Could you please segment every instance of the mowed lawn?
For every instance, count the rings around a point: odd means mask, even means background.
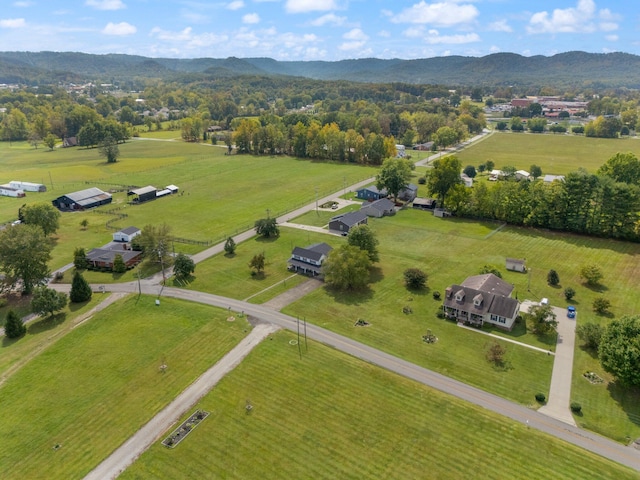
[[[612,156],[619,152],[631,152],[640,157],[640,141],[635,138],[605,139],[572,135],[495,133],[470,147],[456,153],[463,166],[470,165],[477,166],[490,160],[494,162],[496,170],[506,166],[514,166],[518,169],[528,170],[532,164],[540,166],[544,174],[561,174],[565,175],[582,167],[593,173]]]
[[[167,449],[158,441],[118,478],[125,480],[203,478],[250,479],[312,478],[317,479],[360,479],[367,478],[404,479],[420,478],[527,479],[555,478],[570,479],[637,479],[637,473],[520,424],[311,341],[299,360],[294,333],[278,332],[271,341],[264,341],[196,406],[212,413],[175,449]],[[247,402],[254,408],[246,413]]]
[[[222,254],[216,255],[197,265],[193,280],[185,288],[207,292],[238,299],[248,299],[252,302],[261,303],[306,280],[305,276],[295,275],[287,269],[287,261],[291,256],[292,251],[296,246],[305,247],[315,243],[324,242],[335,248],[345,243],[345,239],[339,236],[308,231],[294,228],[280,227],[280,234],[278,238],[267,239],[256,237],[239,244],[233,257]],[[262,275],[252,276],[249,264],[253,256],[264,252],[266,265]]]
[[[4,479],[44,478],[53,479],[81,478],[128,438],[244,337],[250,326],[243,320],[226,322],[227,312],[205,306],[163,298],[160,306],[155,306],[153,298],[131,296],[99,313],[46,349],[6,381],[0,388],[0,410],[4,412],[0,428],[0,435],[10,447],[0,451],[0,477]],[[159,368],[164,363],[168,367],[164,373]]]

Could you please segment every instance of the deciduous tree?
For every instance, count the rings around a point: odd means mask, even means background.
[[[556,315],[550,305],[532,305],[528,310],[534,332],[539,335],[547,335],[555,331],[557,324]]]
[[[46,280],[49,275],[49,270],[47,264],[51,257],[52,244],[48,240],[39,226],[22,224],[0,231],[0,270],[3,274],[2,284],[4,288],[12,288],[19,284],[21,285],[23,294],[29,294],[36,285]]]
[[[99,144],[98,151],[100,156],[105,157],[108,163],[116,163],[120,154],[118,145],[115,139],[110,136],[106,136]]]
[[[410,161],[403,158],[389,158],[384,161],[376,178],[378,189],[386,188],[389,194],[393,195],[395,202],[399,193],[408,185],[412,175],[412,165]]]
[[[275,218],[264,218],[256,221],[254,225],[257,234],[265,238],[276,237],[279,235],[279,228]]]
[[[375,234],[368,225],[364,224],[351,228],[347,237],[347,242],[349,245],[357,247],[366,252],[372,262],[377,262],[379,259],[379,255],[377,247],[379,242]]]
[[[263,252],[253,256],[253,257],[249,263],[249,267],[257,274],[259,274],[264,270],[265,266],[265,256],[264,252]]]
[[[640,316],[624,316],[619,319],[612,320],[606,327],[600,341],[598,352],[600,361],[604,369],[616,376],[621,383],[630,386],[640,386]]]
[[[368,284],[370,272],[371,262],[366,251],[354,246],[348,245],[344,245],[339,248],[331,250],[323,264],[322,269],[326,283],[338,289],[345,290],[354,290],[362,288]]]
[[[55,312],[63,309],[67,304],[68,298],[66,294],[44,286],[40,286],[35,288],[31,302],[31,308],[33,312],[40,315],[44,315],[48,314],[52,316]]]
[[[593,286],[598,284],[603,277],[603,273],[599,266],[591,264],[581,266],[580,277],[589,285]]]
[[[405,270],[403,275],[406,287],[410,289],[416,290],[424,288],[426,284],[427,280],[427,274],[421,270],[417,268],[410,268]]]
[[[30,225],[36,225],[41,227],[46,236],[56,233],[59,227],[59,220],[61,215],[59,210],[52,205],[53,204],[42,202],[22,206],[19,213],[23,223]]]
[[[457,184],[463,183],[460,177],[461,168],[461,164],[458,158],[454,156],[448,156],[446,157],[437,159],[432,163],[433,167],[429,172],[427,179],[427,187],[430,193],[436,195],[440,201],[438,205],[445,205],[445,200],[450,190]]]
[[[174,274],[178,280],[185,280],[189,278],[195,271],[195,264],[193,260],[188,256],[180,252],[175,258],[174,267]]]

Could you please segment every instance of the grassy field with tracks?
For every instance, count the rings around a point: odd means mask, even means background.
[[[223,379],[196,407],[212,413],[175,449],[168,449],[157,442],[121,475],[122,480],[201,478],[247,479],[316,478],[360,479],[365,478],[405,479],[414,478],[502,478],[625,479],[638,478],[636,473],[519,424],[313,342],[309,342],[300,359],[294,333],[279,332],[256,348],[237,368]],[[250,413],[245,410],[248,402],[253,407]]]
[[[107,308],[45,349],[9,378],[0,388],[0,408],[4,413],[0,428],[0,435],[11,447],[0,450],[0,478],[7,479],[42,478],[81,478],[128,438],[244,337],[249,328],[244,319],[226,322],[227,312],[201,305],[163,298],[160,306],[154,306],[154,298],[132,296]],[[9,352],[31,341],[28,336],[5,349]],[[159,368],[164,362],[168,367],[164,373]]]

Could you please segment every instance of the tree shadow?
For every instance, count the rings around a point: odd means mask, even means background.
[[[251,279],[258,280],[262,281],[263,280],[267,278],[267,276],[264,271],[256,272],[257,271],[252,271],[251,274]]]
[[[598,358],[598,354],[597,349],[591,348],[583,344],[579,346],[579,347],[581,351],[589,355],[592,359],[597,360]]]
[[[87,305],[90,301],[91,300],[85,300],[87,301],[79,302],[69,302],[69,309],[72,313],[82,308]]]
[[[50,330],[58,326],[63,323],[66,319],[67,314],[64,312],[45,317],[28,325],[27,329],[29,334],[37,334],[45,331]]]
[[[582,285],[586,288],[594,292],[599,293],[603,293],[608,291],[609,289],[608,287],[599,283],[597,284],[593,284],[583,283]]]
[[[255,239],[256,242],[261,243],[272,243],[276,241],[281,237],[279,236],[273,236],[267,237],[261,236],[257,236]]]
[[[627,415],[628,419],[635,425],[640,426],[640,387],[630,387],[622,385],[619,381],[608,382],[607,388],[612,398],[617,402]]]
[[[343,290],[325,285],[324,287],[326,292],[338,303],[345,305],[360,305],[366,303],[372,299],[374,293],[371,288],[367,286],[361,289],[355,290]]]
[[[376,266],[370,267],[369,278],[370,283],[377,283],[383,280],[384,278],[384,274],[382,269]]]
[[[236,253],[235,252],[233,253],[226,253],[225,252],[224,257],[231,259],[236,257]]]
[[[184,278],[182,278],[172,277],[172,285],[175,287],[185,287],[197,279],[197,277],[193,275],[189,275],[188,277]]]
[[[22,339],[26,336],[26,334],[16,338],[9,338],[5,335],[2,340],[2,348],[6,348],[11,346],[16,343]]]

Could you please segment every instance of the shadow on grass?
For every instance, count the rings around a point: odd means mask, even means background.
[[[597,360],[598,358],[598,354],[597,349],[591,348],[583,344],[579,346],[579,347],[581,351],[589,355],[592,359]]]
[[[377,283],[383,280],[384,279],[384,275],[382,269],[376,266],[375,266],[370,269],[370,275],[369,277],[370,283]]]
[[[6,348],[11,346],[19,341],[25,337],[25,335],[23,335],[17,338],[9,338],[5,335],[2,340],[2,343],[1,348]]]
[[[631,422],[636,425],[640,426],[640,387],[628,387],[623,385],[618,381],[608,383],[607,388],[611,396],[620,406],[624,411]]]
[[[326,292],[337,302],[346,305],[359,305],[370,301],[373,296],[373,291],[368,287],[364,287],[363,289],[355,290],[342,290],[328,286],[324,286]]]
[[[50,330],[58,326],[66,321],[67,313],[59,313],[52,316],[48,316],[40,319],[40,320],[33,322],[28,326],[28,334],[37,334],[45,331]]]
[[[272,237],[257,236],[255,239],[256,242],[261,243],[272,243],[276,241],[281,237],[277,236],[270,236]]]
[[[72,312],[74,312],[82,308],[89,303],[90,300],[86,300],[88,301],[73,303],[75,302],[69,302],[69,310]]]
[[[197,277],[193,275],[189,275],[187,278],[183,278],[179,279],[174,276],[171,281],[172,281],[172,285],[175,287],[185,287],[197,279]]]

